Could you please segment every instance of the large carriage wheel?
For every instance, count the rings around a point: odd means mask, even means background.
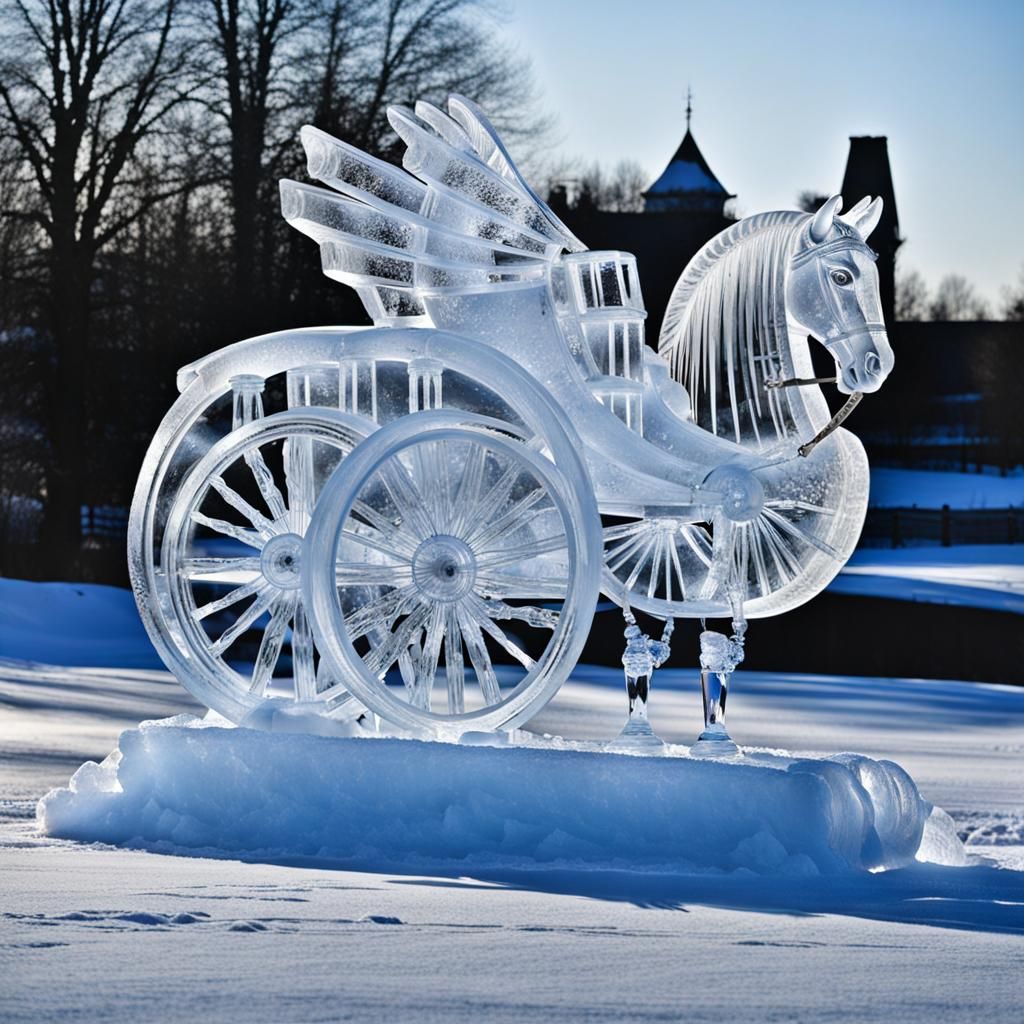
[[[323,484],[367,433],[358,418],[320,409],[279,413],[247,424],[218,441],[189,473],[175,495],[163,539],[161,563],[169,585],[165,618],[170,624],[165,641],[174,651],[182,683],[202,702],[236,722],[270,696],[286,696],[302,702],[320,702],[323,713],[346,719],[364,710],[319,661],[301,589],[303,539],[315,512]]]
[[[435,410],[412,415],[376,432],[353,453],[324,490],[306,545],[304,587],[322,657],[361,702],[391,723],[410,730],[441,735],[514,727],[528,719],[551,698],[573,667],[587,636],[599,588],[598,523],[592,496],[578,494],[555,465],[517,437],[467,424],[466,415]],[[396,672],[404,658],[414,671]]]
[[[859,536],[867,500],[867,466],[858,441],[843,431],[817,447],[811,455],[749,471],[731,463],[712,472],[701,488],[710,512],[707,524],[666,516],[606,521],[603,532],[603,590],[615,600],[661,618],[731,615],[739,601],[747,618],[778,614],[811,599],[838,572],[849,557]]]

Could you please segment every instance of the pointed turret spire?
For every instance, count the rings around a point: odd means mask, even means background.
[[[713,213],[722,217],[725,201],[735,197],[728,192],[711,170],[699,149],[690,130],[692,115],[692,91],[688,85],[686,109],[686,133],[679,147],[664,171],[644,194],[645,212],[652,213],[675,212],[690,212]]]

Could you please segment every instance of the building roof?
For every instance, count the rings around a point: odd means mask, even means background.
[[[699,149],[688,127],[686,133],[673,157],[661,175],[643,195],[648,196],[667,196],[700,193],[720,196],[724,199],[732,197],[711,170]]]

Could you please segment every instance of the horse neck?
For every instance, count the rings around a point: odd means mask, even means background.
[[[806,216],[793,213],[773,213],[745,219],[713,240],[695,257],[679,285],[690,288],[684,322],[680,324],[680,341],[674,351],[678,379],[688,388],[697,422],[715,434],[761,451],[806,433],[810,423],[820,418],[820,407],[827,409],[819,387],[768,389],[766,381],[811,375],[807,335],[785,314],[786,277],[791,256]]]

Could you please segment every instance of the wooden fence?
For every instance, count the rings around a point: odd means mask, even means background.
[[[861,547],[901,547],[911,543],[933,543],[945,546],[968,544],[1013,544],[1024,540],[1024,508],[953,510],[947,505],[940,509],[902,508],[869,508],[860,542]]]

